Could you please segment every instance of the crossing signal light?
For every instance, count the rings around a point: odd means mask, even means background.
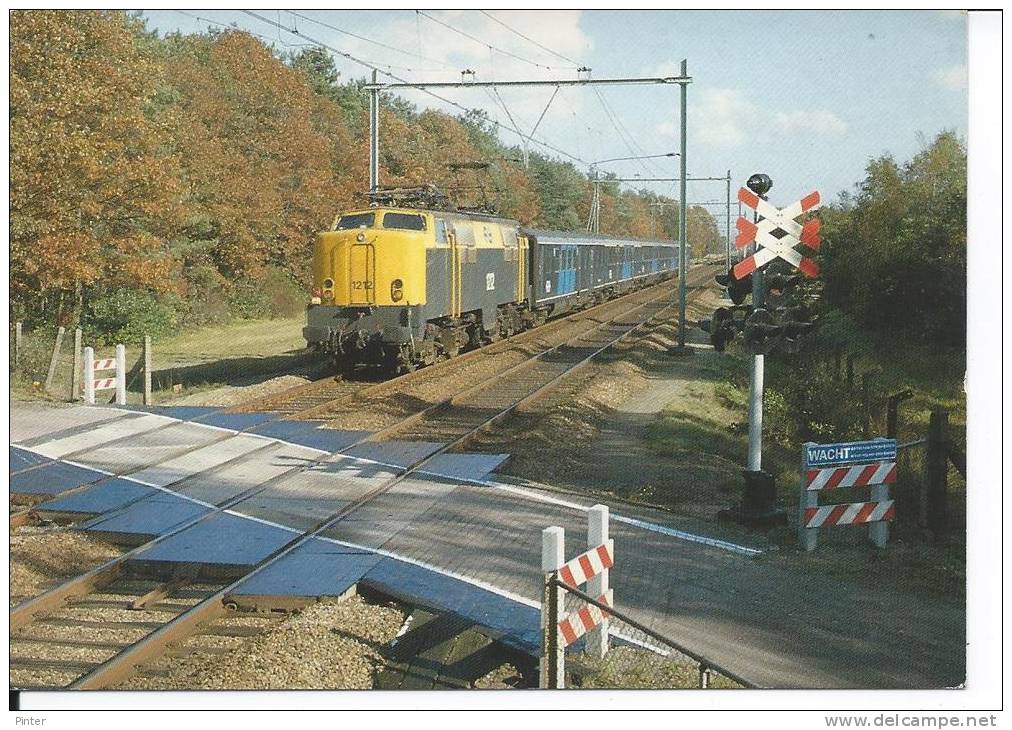
[[[784,320],[777,322],[769,311],[764,309],[758,309],[751,314],[746,321],[744,329],[744,337],[746,345],[753,354],[767,354],[777,348],[782,348],[790,352],[798,352],[803,335],[810,331],[814,324],[808,321]]]
[[[747,188],[762,198],[772,188],[773,184],[772,180],[767,174],[757,173],[749,177],[746,183]]]
[[[779,326],[775,324],[771,313],[764,309],[757,309],[746,320],[744,331],[745,344],[753,354],[767,354],[773,349],[780,331]]]
[[[725,274],[717,274],[714,278],[716,283],[720,286],[727,289],[728,298],[736,305],[741,305],[745,299],[752,291],[752,279],[751,275],[747,276],[742,279],[737,279],[734,275],[733,268]]]
[[[782,296],[799,284],[802,279],[802,275],[767,274],[764,279],[767,294],[777,297]]]

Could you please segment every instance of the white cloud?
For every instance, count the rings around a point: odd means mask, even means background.
[[[837,136],[846,133],[848,127],[845,121],[833,112],[825,109],[797,110],[790,112],[766,112],[759,107],[744,90],[730,88],[702,89],[698,99],[690,101],[690,134],[693,139],[711,147],[737,147],[743,144],[769,140],[775,135],[812,136]],[[674,138],[678,133],[677,125],[666,122],[655,127],[657,134]]]
[[[827,110],[777,112],[774,116],[774,123],[777,131],[786,134],[801,134],[810,133],[829,136],[844,134],[847,130],[847,124],[835,114]]]
[[[960,65],[938,70],[935,74],[934,78],[937,83],[946,88],[952,90],[962,90],[967,88],[968,79],[967,74],[967,67],[964,65]]]

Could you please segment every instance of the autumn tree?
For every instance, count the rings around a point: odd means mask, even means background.
[[[870,161],[854,195],[843,195],[840,202],[819,212],[823,222],[822,268],[827,303],[854,317],[860,324],[899,336],[962,347],[966,334],[966,194],[967,190],[965,145],[953,132],[942,132],[910,161],[902,165],[888,155]]]
[[[87,300],[110,286],[147,287],[161,292],[173,288],[175,264],[166,246],[183,214],[175,157],[169,138],[169,120],[154,105],[161,74],[157,63],[137,46],[140,24],[121,12],[32,10],[10,13],[10,276],[12,300],[24,318],[66,321],[78,319]]]

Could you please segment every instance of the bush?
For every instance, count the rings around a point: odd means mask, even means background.
[[[109,291],[92,301],[85,316],[82,328],[88,341],[104,344],[129,343],[142,343],[145,335],[160,337],[174,332],[178,322],[176,297],[158,297],[152,293],[144,290],[122,288]]]
[[[307,295],[285,271],[275,268],[267,268],[261,278],[235,282],[229,296],[230,309],[236,316],[247,319],[260,319],[290,317],[300,313],[306,304]]]
[[[202,326],[226,323],[231,318],[231,314],[228,297],[224,294],[228,282],[214,266],[204,263],[191,266],[184,271],[187,282],[187,297],[182,316],[187,325]]]

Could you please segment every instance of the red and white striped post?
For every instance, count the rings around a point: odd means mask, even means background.
[[[84,399],[86,403],[94,405],[96,401],[96,391],[103,390],[115,389],[116,393],[115,401],[119,405],[126,405],[126,358],[124,345],[117,344],[114,358],[95,359],[94,349],[90,347],[84,347]],[[95,378],[96,371],[106,371],[115,370],[114,377]]]
[[[608,536],[608,507],[600,504],[588,509],[588,550],[565,563],[565,537],[563,528],[554,526],[542,531],[542,552],[543,592],[541,616],[542,652],[539,687],[553,689],[564,688],[565,662],[565,648],[586,636],[586,650],[592,657],[604,658],[609,646],[608,613],[594,605],[586,605],[570,613],[564,613],[565,591],[559,583],[575,588],[586,583],[588,592],[607,606],[614,605],[612,592],[609,587],[609,570],[614,564],[614,543]]]

